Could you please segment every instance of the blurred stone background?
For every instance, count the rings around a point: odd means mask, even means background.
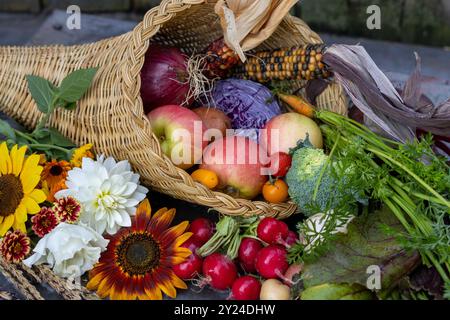
[[[368,38],[429,45],[445,47],[450,45],[450,0],[316,0],[312,1],[304,0],[295,8],[294,13],[302,18],[318,31],[351,36],[362,36]],[[65,9],[70,5],[79,5],[84,12],[99,13],[127,13],[131,16],[139,17],[139,15],[160,2],[159,0],[111,0],[105,1],[83,0],[0,0],[0,11],[7,12],[38,13],[51,9]],[[382,30],[369,30],[366,26],[367,15],[366,10],[369,5],[378,5],[382,12]]]

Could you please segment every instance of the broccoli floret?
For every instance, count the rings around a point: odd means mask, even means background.
[[[286,181],[289,187],[289,194],[293,201],[298,205],[301,212],[308,216],[321,212],[325,212],[335,207],[343,197],[341,191],[336,187],[338,182],[333,176],[330,164],[329,163],[322,174],[323,167],[327,164],[328,157],[322,149],[317,149],[310,147],[297,148],[293,154],[292,165],[286,177]],[[314,193],[320,177],[320,181],[315,200],[313,199]]]

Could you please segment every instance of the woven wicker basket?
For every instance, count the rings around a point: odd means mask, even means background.
[[[262,201],[251,201],[233,198],[223,193],[211,191],[200,184],[193,181],[188,173],[174,166],[169,158],[163,155],[157,138],[153,135],[149,122],[144,115],[140,92],[140,71],[150,42],[176,46],[188,54],[200,51],[222,34],[219,20],[214,11],[215,0],[163,0],[159,6],[148,11],[143,20],[133,31],[120,36],[89,44],[73,46],[17,47],[0,47],[0,110],[32,129],[42,117],[28,91],[25,75],[36,74],[58,84],[69,72],[82,68],[100,66],[92,87],[80,102],[75,112],[60,110],[51,118],[51,125],[78,144],[93,143],[97,152],[113,156],[117,159],[128,159],[136,171],[140,173],[143,183],[160,192],[188,201],[211,207],[222,213],[230,215],[257,215],[262,214],[284,218],[296,212],[296,206],[291,203],[272,205]],[[286,47],[308,43],[321,43],[321,38],[297,18],[286,16],[276,32],[256,50]],[[318,99],[318,107],[330,109],[343,114],[347,111],[347,103],[342,88],[332,84]]]

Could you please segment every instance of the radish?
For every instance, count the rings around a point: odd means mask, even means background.
[[[190,280],[201,274],[203,262],[201,258],[196,254],[192,254],[192,255],[188,257],[186,261],[180,264],[173,266],[173,270],[176,275],[183,280]]]
[[[255,260],[258,253],[262,248],[262,244],[258,240],[251,238],[244,238],[241,242],[238,253],[238,257],[240,264],[244,271],[249,273],[253,273],[256,271],[255,264]]]
[[[206,284],[210,284],[212,288],[219,290],[225,290],[230,288],[237,277],[237,269],[235,265],[232,260],[225,255],[217,253],[214,253],[204,259],[203,266],[203,273],[206,278],[202,281]],[[204,286],[203,282],[199,286]]]
[[[287,224],[274,218],[268,217],[263,219],[262,219],[258,225],[257,230],[257,234],[260,239],[269,244],[284,244],[285,239],[288,235],[289,229]]]
[[[288,248],[297,243],[298,239],[298,234],[296,232],[289,230],[288,235],[285,240],[285,244],[287,245],[287,249]]]
[[[201,274],[202,269],[203,261],[195,252],[199,247],[197,243],[191,237],[180,246],[189,249],[192,253],[187,259],[187,260],[180,264],[173,266],[173,270],[175,274],[179,277],[184,280],[190,280],[197,276]]]
[[[287,270],[283,277],[285,278],[283,281],[286,285],[291,286],[295,284],[296,282],[293,281],[293,280],[295,276],[300,274],[303,268],[303,265],[301,264],[292,264]]]
[[[284,274],[289,266],[287,259],[287,253],[286,249],[278,245],[269,245],[258,252],[256,259],[255,264],[257,272],[263,277],[267,279],[273,279],[277,278],[284,279]]]
[[[236,300],[258,300],[260,295],[261,288],[261,284],[259,280],[252,276],[243,276],[235,280],[232,286],[231,294],[229,298]]]
[[[203,246],[212,236],[214,233],[214,223],[208,219],[204,218],[198,218],[191,222],[188,231],[193,233],[192,237],[199,247]]]
[[[260,297],[261,300],[291,300],[291,293],[290,288],[278,280],[274,279],[271,279],[264,281],[261,288]]]

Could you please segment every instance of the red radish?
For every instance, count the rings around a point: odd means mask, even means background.
[[[284,274],[289,266],[287,259],[287,253],[286,249],[278,245],[270,245],[260,250],[256,258],[255,266],[258,273],[263,277],[267,279],[284,278]]]
[[[192,279],[198,275],[200,275],[202,270],[203,261],[200,256],[195,253],[199,247],[197,243],[191,237],[180,246],[189,249],[192,253],[187,259],[187,260],[180,264],[174,266],[173,269],[174,273],[179,277],[184,280],[188,280]]]
[[[165,47],[157,45],[151,45],[148,50],[145,56],[145,61],[141,73],[141,95],[146,113],[157,107],[165,105],[182,105],[185,101],[188,95],[190,88],[189,77],[189,73],[187,69],[188,59],[178,48],[170,47]]]
[[[288,154],[283,152],[279,152],[271,156],[270,169],[275,170],[277,171],[271,175],[278,178],[282,178],[285,177],[291,166],[292,162],[292,157]]]
[[[204,218],[198,218],[191,222],[190,226],[189,227],[188,232],[192,232],[193,234],[191,238],[194,242],[198,244],[199,247],[203,246],[212,236],[214,232],[215,227],[213,222],[208,219]]]
[[[198,275],[200,275],[202,270],[203,260],[196,254],[192,254],[192,255],[188,257],[186,261],[180,264],[173,266],[173,270],[176,275],[183,280],[189,280],[194,278]]]
[[[255,264],[255,260],[258,253],[262,248],[262,244],[258,240],[251,238],[244,238],[241,242],[238,253],[238,258],[241,265],[244,270],[249,273],[253,273],[256,271]]]
[[[299,264],[294,264],[290,266],[289,267],[284,276],[285,280],[284,278],[283,281],[286,285],[291,286],[296,283],[293,280],[293,279],[296,275],[300,274],[303,268],[303,265]]]
[[[289,247],[297,243],[298,239],[298,234],[296,232],[289,230],[288,235],[285,240],[285,244]]]
[[[235,280],[233,284],[231,293],[230,298],[234,300],[258,300],[260,295],[261,288],[261,284],[259,280],[252,276],[243,276]]]
[[[257,234],[260,239],[265,242],[269,244],[276,244],[283,243],[285,238],[288,236],[289,229],[287,224],[274,218],[268,217],[261,220],[258,225],[257,230]]]
[[[210,284],[212,288],[219,290],[225,290],[230,288],[237,277],[237,269],[235,265],[232,260],[225,255],[217,253],[214,253],[204,259],[203,266],[203,273],[206,278],[206,283]]]

